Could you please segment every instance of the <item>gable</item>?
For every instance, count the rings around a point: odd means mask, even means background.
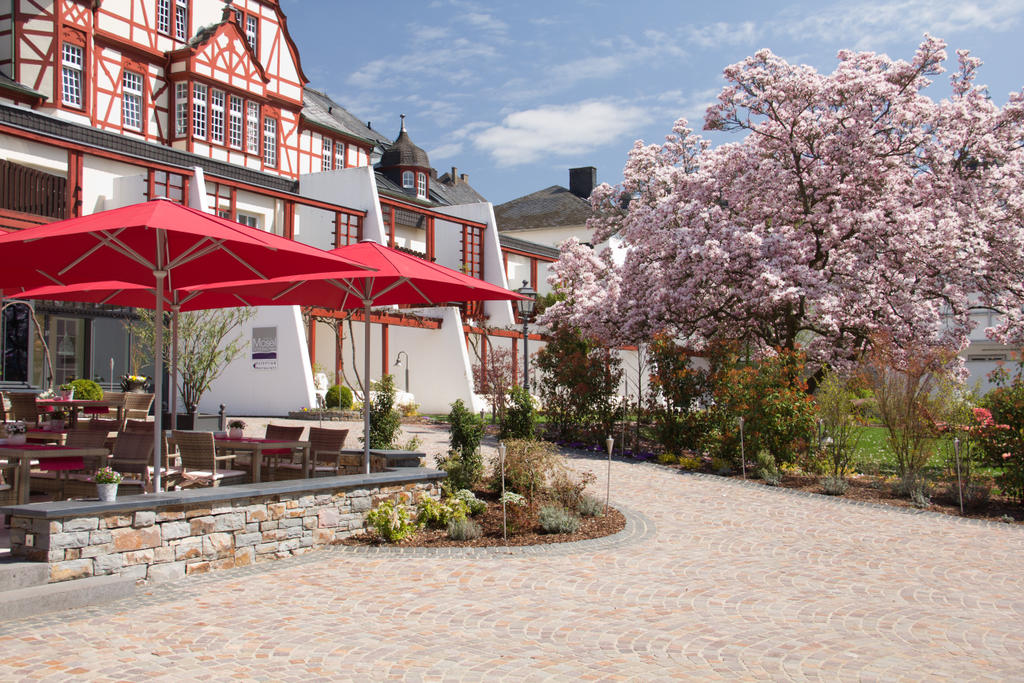
[[[209,30],[204,30],[199,33],[192,48],[191,71],[198,75],[205,76],[215,81],[243,91],[262,96],[269,80],[265,71],[259,63],[238,26],[234,22],[224,21]]]

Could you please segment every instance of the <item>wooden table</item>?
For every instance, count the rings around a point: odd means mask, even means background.
[[[116,409],[118,423],[123,420],[124,412],[124,400],[109,400],[61,399],[55,398],[53,399],[36,399],[37,406],[44,407],[51,407],[55,410],[62,410],[68,413],[68,427],[73,427],[77,424],[78,410],[86,408],[111,408]]]
[[[37,428],[31,428],[26,431],[26,438],[29,443],[47,443],[59,445],[64,445],[68,432],[67,428],[58,431],[54,431]]]
[[[24,445],[0,445],[0,459],[19,460],[19,471],[16,480],[16,499],[19,505],[28,503],[29,499],[30,471],[31,461],[52,458],[83,457],[102,457],[110,455],[106,448],[74,448],[52,445],[26,444]]]
[[[252,457],[252,482],[256,483],[261,481],[262,460],[265,451],[284,450],[296,452],[301,450],[302,456],[303,476],[308,478],[310,469],[310,443],[306,441],[277,440],[253,437],[245,437],[238,439],[216,436],[215,445],[218,455],[232,453],[250,453]]]

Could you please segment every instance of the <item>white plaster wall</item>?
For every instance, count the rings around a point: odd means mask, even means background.
[[[377,190],[372,167],[363,167],[343,169],[300,176],[300,194],[307,197],[368,212],[363,221],[363,239],[370,239],[383,243],[383,230]],[[301,239],[304,243],[318,245],[324,240],[331,241],[333,226],[304,226]]]
[[[54,174],[66,176],[67,172],[67,152],[57,147],[43,144],[8,135],[0,134],[0,149],[5,160]]]
[[[277,368],[268,370],[254,369],[251,358],[251,348],[247,347],[242,356],[228,366],[200,401],[200,412],[216,413],[221,403],[226,404],[228,415],[284,416],[290,411],[313,407],[315,403],[309,357],[299,309],[293,306],[255,307],[256,315],[244,325],[242,333],[246,342],[252,341],[252,327],[277,327],[278,357]]]

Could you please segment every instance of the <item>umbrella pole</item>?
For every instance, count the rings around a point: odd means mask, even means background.
[[[176,304],[171,306],[172,314],[171,375],[170,376],[170,412],[171,420],[170,429],[176,428],[177,422],[177,387],[178,365],[179,353],[178,349],[179,339],[179,319],[180,305]]]
[[[162,491],[161,481],[162,467],[162,445],[163,435],[162,431],[163,347],[163,303],[164,282],[167,272],[162,270],[153,270],[156,281],[156,302],[154,322],[154,334],[155,340],[154,359],[154,451],[153,455],[154,465],[154,491],[158,493]]]
[[[370,464],[370,369],[371,364],[370,355],[370,345],[371,341],[370,328],[370,299],[365,299],[364,304],[364,399],[363,403],[364,423],[364,473],[369,474],[371,469]]]

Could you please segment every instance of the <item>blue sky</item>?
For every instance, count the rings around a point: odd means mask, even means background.
[[[618,183],[628,150],[636,139],[660,143],[678,117],[687,117],[696,130],[703,127],[703,113],[723,86],[722,69],[765,47],[785,58],[831,73],[838,49],[870,50],[909,60],[925,31],[946,41],[955,66],[955,49],[966,48],[985,62],[980,75],[997,104],[1004,104],[1009,92],[1024,88],[1024,0],[924,0],[713,2],[593,0],[489,3],[460,0],[361,2],[346,0],[281,0],[311,86],[324,91],[358,117],[389,137],[396,137],[402,112],[412,140],[428,152],[432,164],[441,174],[454,165],[495,205],[552,185],[567,186],[569,167],[596,165],[600,182]],[[945,95],[945,77],[933,87],[935,98]],[[735,137],[712,137],[714,143]]]

